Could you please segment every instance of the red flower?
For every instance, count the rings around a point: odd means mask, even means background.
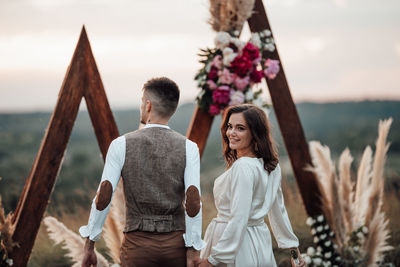
[[[232,71],[242,78],[246,76],[247,72],[251,69],[252,65],[251,61],[246,57],[244,56],[237,56],[231,63],[231,67]]]
[[[218,69],[215,67],[211,67],[211,69],[207,76],[208,79],[214,80],[214,79],[218,78]]]
[[[260,54],[258,48],[250,42],[246,44],[246,45],[243,49],[243,55],[251,61],[252,61],[260,57]]]
[[[253,83],[257,83],[261,82],[261,81],[264,76],[264,72],[261,70],[257,70],[255,69],[251,72],[250,77],[251,81],[255,82]]]
[[[228,86],[224,85],[217,88],[217,89],[213,91],[213,96],[212,94],[213,100],[213,102],[217,104],[228,104],[230,100],[230,89]]]
[[[212,115],[218,115],[220,112],[220,107],[216,104],[211,104],[209,108],[209,113]]]

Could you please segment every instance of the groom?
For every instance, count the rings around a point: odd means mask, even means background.
[[[96,196],[93,201],[88,224],[79,229],[80,234],[87,239],[85,245],[82,266],[96,266],[97,260],[94,251],[94,244],[100,237],[103,225],[109,210],[112,197],[121,176],[123,180],[125,198],[126,216],[123,241],[120,252],[121,266],[144,266],[148,267],[157,266],[193,266],[198,257],[200,249],[204,247],[204,242],[201,238],[201,224],[202,220],[200,194],[200,164],[198,146],[167,126],[169,120],[176,110],[179,99],[179,88],[173,81],[165,77],[151,79],[144,84],[140,114],[141,122],[146,125],[142,129],[128,133],[114,140],[109,147],[101,180]]]

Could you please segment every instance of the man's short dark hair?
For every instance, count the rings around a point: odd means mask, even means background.
[[[161,77],[157,78],[154,78],[148,81],[144,85],[143,90],[147,97],[152,102],[154,111],[160,116],[164,118],[168,118],[172,116],[176,109],[179,101],[179,97],[180,93],[179,89],[176,83],[170,79],[166,77]]]

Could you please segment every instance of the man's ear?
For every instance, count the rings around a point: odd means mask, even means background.
[[[150,100],[146,100],[146,104],[145,109],[146,107],[146,112],[150,113],[148,112],[150,112],[152,108],[152,104]]]

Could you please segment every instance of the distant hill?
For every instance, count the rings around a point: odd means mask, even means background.
[[[373,149],[377,133],[379,119],[393,117],[394,120],[388,138],[391,143],[388,160],[387,175],[396,180],[399,176],[400,164],[400,101],[362,101],[364,102],[317,103],[298,103],[297,108],[307,140],[319,140],[330,147],[332,152],[336,157],[345,147],[349,147],[353,155],[358,156],[367,145],[371,145]],[[15,209],[21,191],[30,170],[51,115],[50,113],[27,113],[23,114],[0,114],[0,178],[0,190],[6,210]],[[67,200],[70,205],[63,208],[72,211],[75,205],[87,205],[93,196],[86,193],[96,190],[102,168],[102,160],[87,111],[81,111],[76,121],[64,160],[62,169],[56,183],[55,191],[52,197],[53,208]],[[221,145],[219,129],[221,122],[220,116],[215,119],[208,141],[202,162],[202,185],[205,191],[210,191],[215,177],[223,171],[224,165],[221,153]],[[139,122],[139,110],[115,110],[114,115],[121,134],[137,129]],[[185,134],[194,110],[194,104],[185,104],[180,106],[170,123],[171,127],[181,133]],[[286,174],[290,178],[291,172],[282,140],[276,120],[274,111],[269,115],[273,126],[274,135],[279,145],[281,159]]]

